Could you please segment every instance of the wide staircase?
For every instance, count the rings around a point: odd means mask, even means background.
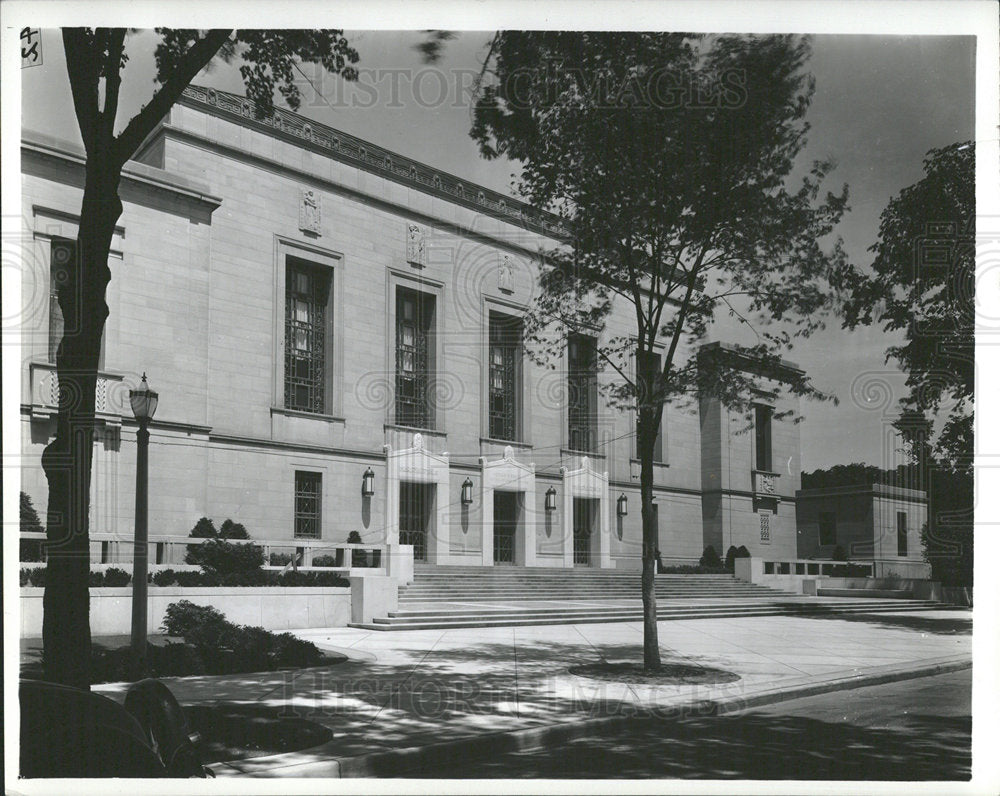
[[[641,585],[639,572],[591,569],[449,566],[437,566],[417,563],[413,584],[400,590],[399,609],[367,623],[350,626],[382,631],[637,621],[642,619]],[[796,615],[912,610],[924,610],[938,603],[901,597],[810,597],[743,582],[725,574],[656,575],[657,616],[659,620],[789,614]]]

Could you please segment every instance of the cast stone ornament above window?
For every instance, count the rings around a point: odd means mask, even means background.
[[[425,264],[425,257],[424,234],[420,227],[413,223],[409,223],[407,229],[406,258],[407,262],[418,267],[423,267]]]
[[[310,189],[300,189],[299,218],[298,227],[302,231],[318,235],[321,234],[321,197],[317,192]]]
[[[513,264],[511,256],[506,254],[501,256],[499,267],[498,280],[498,288],[502,293],[510,294],[514,292],[513,269]]]

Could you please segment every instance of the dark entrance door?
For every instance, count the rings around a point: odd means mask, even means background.
[[[594,526],[598,514],[599,500],[590,498],[574,498],[573,505],[573,539],[574,565],[589,566],[591,562],[591,548]]]
[[[435,485],[405,482],[400,482],[399,518],[399,544],[412,545],[414,560],[427,561],[427,533],[430,521],[430,514],[433,502],[432,491]]]
[[[519,507],[518,502],[520,493],[494,491],[493,558],[495,564],[504,565],[513,565],[515,561],[515,542],[519,513]]]

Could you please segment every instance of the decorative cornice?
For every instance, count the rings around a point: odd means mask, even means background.
[[[244,97],[217,89],[189,85],[177,103],[217,116],[408,186],[557,240],[569,238],[569,232],[556,215],[539,211],[527,204],[371,143],[300,115],[278,108],[269,116],[258,120],[256,104]]]
[[[718,355],[728,360],[741,369],[780,381],[795,383],[806,373],[797,363],[782,359],[766,362],[748,352],[741,346],[734,344],[717,341],[703,344],[698,351],[698,358],[714,355]]]

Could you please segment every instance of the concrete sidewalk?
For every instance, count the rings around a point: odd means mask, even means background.
[[[663,662],[693,664],[739,675],[733,682],[659,685],[629,685],[602,682],[570,674],[569,667],[584,663],[642,661],[642,624],[626,623],[416,631],[390,634],[345,628],[296,632],[321,647],[349,655],[348,663],[319,669],[223,677],[164,678],[182,704],[226,702],[264,705],[326,725],[334,731],[334,738],[324,746],[300,752],[214,765],[217,774],[269,776],[343,776],[387,774],[434,756],[475,753],[479,749],[552,742],[585,730],[589,721],[614,721],[646,710],[663,715],[734,710],[809,694],[963,668],[971,664],[971,612],[960,608],[916,612],[812,617],[781,616],[660,622],[659,633]],[[94,686],[109,696],[123,698],[126,683]]]

